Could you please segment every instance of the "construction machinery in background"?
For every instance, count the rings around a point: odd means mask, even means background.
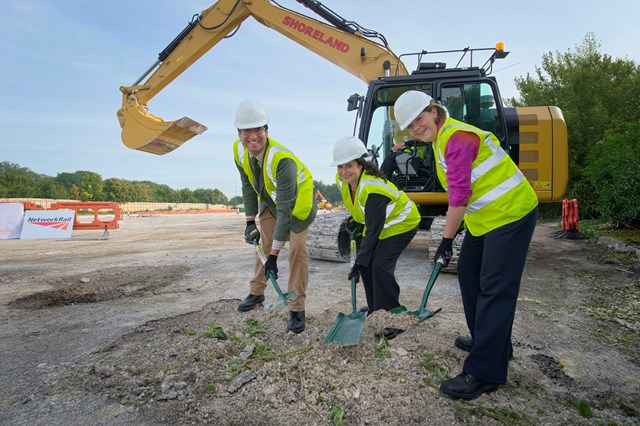
[[[285,8],[272,0],[219,0],[207,9],[196,15],[182,32],[160,53],[156,62],[132,86],[121,86],[122,106],[117,114],[122,130],[122,140],[127,147],[156,154],[166,154],[206,130],[205,126],[186,117],[173,121],[165,121],[149,113],[146,104],[165,87],[221,40],[232,36],[244,20],[250,17],[340,67],[369,84],[366,95],[353,94],[347,99],[347,110],[356,112],[354,132],[375,155],[387,156],[395,142],[405,142],[406,147],[413,144],[407,131],[400,131],[394,119],[394,101],[407,90],[423,91],[444,105],[452,117],[494,133],[533,187],[541,202],[561,201],[568,183],[568,154],[566,125],[561,110],[553,106],[516,108],[503,105],[496,79],[491,75],[494,62],[505,58],[508,54],[501,42],[491,48],[466,48],[457,50],[421,51],[399,55],[392,52],[382,34],[345,19],[316,0],[297,0],[327,22],[320,21]],[[433,150],[429,147],[414,155],[398,156],[398,168],[389,178],[416,203],[423,218],[420,227],[431,230],[431,239],[438,241],[443,230],[448,196],[438,183]],[[336,244],[340,222],[330,222],[330,214],[320,215],[310,230],[309,248],[311,257],[348,261],[349,244]],[[452,68],[442,62],[425,60],[453,54],[459,58]],[[415,59],[417,64],[410,74],[402,61],[402,57]],[[455,267],[460,238],[454,241],[454,257],[448,268]],[[480,65],[473,59],[484,55]],[[346,133],[337,129],[336,134]]]
[[[323,195],[319,189],[315,189],[315,199],[319,210],[320,209],[326,210],[330,210],[333,208],[333,204],[329,202],[325,196]]]

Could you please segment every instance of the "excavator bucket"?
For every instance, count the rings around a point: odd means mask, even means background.
[[[160,155],[165,154],[174,150],[193,137],[203,133],[207,127],[187,117],[174,121],[167,122],[142,110],[138,107],[130,104],[118,110],[117,114],[122,130],[121,136],[124,144],[129,148]]]

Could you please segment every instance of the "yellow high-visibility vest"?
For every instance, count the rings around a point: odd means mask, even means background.
[[[276,177],[279,161],[285,158],[293,160],[296,165],[297,171],[297,181],[298,193],[292,214],[297,219],[303,221],[307,219],[313,207],[313,179],[311,173],[303,163],[290,151],[283,145],[268,137],[268,142],[264,155],[264,159],[262,167],[263,179],[265,188],[273,202],[276,203],[277,183]],[[249,162],[250,156],[248,150],[244,147],[238,138],[233,144],[235,162],[240,166],[248,177],[250,182],[259,198],[261,197],[259,189],[255,187],[255,178]]]
[[[457,131],[471,132],[480,138],[480,144],[477,158],[472,162],[471,181],[472,194],[466,208],[464,218],[465,226],[473,236],[479,236],[506,224],[519,220],[534,209],[538,205],[538,200],[534,190],[516,165],[508,155],[500,146],[499,140],[491,133],[451,118],[447,117],[438,133],[434,149],[438,177],[444,189],[448,187],[446,179],[447,167],[445,156],[446,147],[452,135]]]
[[[364,172],[360,178],[354,202],[352,202],[349,184],[341,181],[336,174],[336,184],[341,190],[343,202],[356,222],[363,224],[365,223],[365,216],[364,211],[369,195],[374,193],[383,195],[391,200],[387,206],[384,226],[378,239],[383,239],[406,232],[416,227],[419,223],[421,219],[419,212],[416,206],[403,191],[398,190],[396,186],[391,182]]]

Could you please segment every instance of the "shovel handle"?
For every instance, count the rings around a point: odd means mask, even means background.
[[[266,263],[267,259],[263,251],[257,241],[258,240],[254,240],[253,243],[255,247],[257,253],[263,265],[263,267]],[[270,270],[268,273],[268,277],[273,285],[276,291],[280,297],[284,297],[284,296],[280,288],[274,275]]]
[[[357,309],[356,300],[356,279],[355,277],[351,279],[351,299],[353,311],[354,313]]]
[[[356,254],[357,249],[356,246],[355,233],[351,231],[350,248],[350,264],[352,268],[355,264]],[[351,280],[351,297],[353,312],[357,311],[356,298],[356,279],[354,276]]]
[[[423,310],[426,306],[427,301],[428,297],[437,278],[440,272],[444,265],[442,258],[439,258],[435,264],[427,285],[423,294],[423,295],[419,310]]]
[[[254,243],[256,251],[263,265],[265,265],[267,260],[265,255],[259,244],[254,240]]]

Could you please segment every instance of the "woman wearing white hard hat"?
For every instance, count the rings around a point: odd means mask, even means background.
[[[368,152],[363,142],[355,137],[343,137],[334,144],[332,166],[337,166],[336,184],[341,191],[343,201],[355,221],[365,226],[362,242],[353,267],[348,276],[349,280],[361,277],[365,291],[369,314],[379,309],[390,310],[399,306],[399,298],[400,288],[395,277],[395,269],[398,258],[416,234],[420,220],[420,215],[414,203],[391,183],[373,162],[367,161]],[[385,328],[384,335],[387,339],[392,339],[404,330],[396,328]]]
[[[457,270],[466,320],[471,336],[458,336],[454,342],[457,347],[469,352],[460,375],[442,383],[441,391],[450,397],[468,400],[495,389],[507,380],[508,363],[513,351],[511,337],[517,298],[528,249],[536,224],[538,199],[532,187],[513,161],[500,146],[500,142],[493,134],[447,116],[446,111],[427,94],[419,91],[407,91],[398,98],[394,106],[395,116],[402,130],[408,129],[413,138],[426,142],[433,142],[438,179],[448,192],[448,210],[443,238],[434,256],[434,262],[441,258],[448,264],[452,255],[452,241],[464,218],[466,232],[459,255]]]

